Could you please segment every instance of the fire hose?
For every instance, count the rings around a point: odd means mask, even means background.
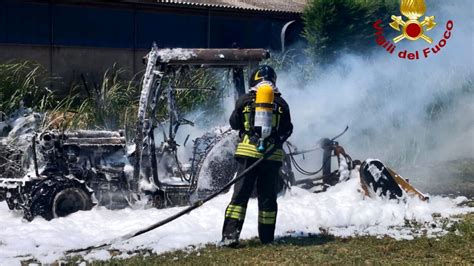
[[[113,244],[117,242],[122,242],[146,233],[167,224],[192,211],[200,207],[205,203],[211,200],[220,194],[228,189],[233,185],[244,178],[247,173],[248,173],[261,163],[261,162],[269,157],[277,148],[276,144],[275,146],[263,154],[263,158],[260,158],[220,189],[212,194],[206,198],[198,201],[194,203],[190,206],[181,211],[158,222],[140,230],[125,235],[114,239],[106,243],[100,244],[78,249],[72,249],[65,252],[67,254],[89,251],[101,248],[109,247]]]
[[[125,235],[105,243],[91,246],[84,248],[76,249],[72,249],[65,252],[67,254],[82,252],[86,251],[90,251],[101,248],[109,247],[113,244],[117,242],[122,242],[146,233],[158,228],[169,223],[194,210],[200,207],[220,194],[228,189],[233,185],[244,178],[246,174],[252,170],[257,166],[264,160],[268,158],[277,148],[276,144],[269,150],[263,154],[262,158],[260,158],[229,182],[220,189],[212,194],[206,198],[198,201],[194,203],[190,206],[181,211],[158,222],[140,230]],[[336,136],[330,140],[333,141],[341,136],[348,130],[348,125],[343,132]],[[314,173],[315,174],[319,173],[324,167],[328,160],[326,160],[323,165],[319,170]],[[290,157],[292,158],[292,162],[296,165],[293,156],[295,155],[290,153]]]

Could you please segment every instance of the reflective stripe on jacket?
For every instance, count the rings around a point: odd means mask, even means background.
[[[291,120],[287,103],[279,96],[275,97],[275,106],[272,121],[272,133],[266,140],[265,151],[260,153],[257,149],[257,143],[258,138],[250,125],[253,125],[254,108],[253,106],[255,97],[255,93],[251,92],[243,96],[237,101],[235,109],[231,116],[230,121],[232,128],[240,131],[241,140],[236,149],[235,156],[240,157],[262,158],[264,154],[273,148],[276,143],[277,149],[266,159],[274,161],[282,161],[284,157],[284,152],[282,148],[282,143],[291,135],[293,127],[291,123]]]
[[[235,154],[235,156],[249,157],[254,158],[262,158],[266,152],[267,152],[272,149],[273,149],[274,145],[275,144],[267,145],[266,150],[262,153],[257,150],[257,148],[256,144],[251,144],[250,139],[247,134],[245,134],[242,140],[237,146]],[[278,148],[266,159],[276,161],[283,161],[284,155],[283,149],[279,148]]]

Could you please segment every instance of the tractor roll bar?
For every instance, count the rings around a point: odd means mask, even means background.
[[[226,66],[232,67],[237,66],[246,66],[250,63],[257,63],[265,59],[271,58],[268,50],[262,49],[195,49],[175,48],[173,49],[157,49],[158,57],[156,63],[158,65],[162,64],[171,65],[203,65],[208,67],[217,66],[221,67]],[[143,58],[143,62],[147,64],[148,55]]]

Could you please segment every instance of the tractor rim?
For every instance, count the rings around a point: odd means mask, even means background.
[[[69,188],[61,191],[55,196],[53,203],[53,211],[54,217],[63,217],[78,211],[87,209],[87,196],[82,190],[74,188]]]

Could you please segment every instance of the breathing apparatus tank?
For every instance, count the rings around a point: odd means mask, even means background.
[[[256,131],[260,136],[257,146],[257,151],[261,152],[265,151],[265,139],[271,135],[272,130],[272,126],[274,102],[274,91],[272,86],[268,83],[264,83],[257,86],[256,98],[255,103],[255,112],[254,127]]]

